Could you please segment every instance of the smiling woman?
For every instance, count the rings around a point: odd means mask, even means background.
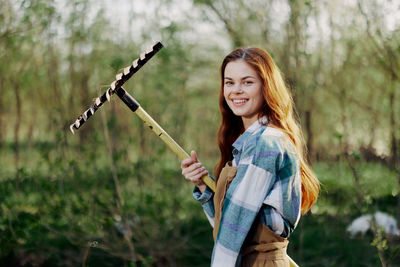
[[[222,120],[218,135],[218,141],[221,154],[220,160],[214,169],[217,183],[215,193],[202,182],[201,177],[209,173],[199,161],[195,152],[191,152],[191,158],[182,161],[182,175],[195,184],[194,197],[200,201],[207,216],[214,229],[213,234],[215,242],[211,266],[289,266],[289,259],[286,253],[288,238],[298,223],[301,212],[306,213],[316,200],[319,192],[319,182],[307,164],[304,152],[304,144],[300,128],[294,118],[293,101],[279,70],[268,53],[258,48],[239,48],[227,55],[221,66],[221,86],[219,100]]]

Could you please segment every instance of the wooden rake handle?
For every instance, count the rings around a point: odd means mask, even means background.
[[[180,160],[190,158],[190,155],[177,143],[140,105],[126,90],[121,87],[116,89],[116,93],[119,97],[145,124],[178,156]],[[215,192],[216,188],[215,181],[205,174],[201,179],[209,188]]]

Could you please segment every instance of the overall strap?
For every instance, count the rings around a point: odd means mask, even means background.
[[[217,182],[216,189],[214,197],[214,206],[215,210],[214,225],[213,236],[215,242],[219,229],[222,212],[222,210],[226,193],[232,181],[235,176],[237,171],[237,167],[233,166],[231,166],[231,162],[228,162],[223,169],[222,169]]]

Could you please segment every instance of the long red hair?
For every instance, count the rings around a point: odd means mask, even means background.
[[[218,132],[217,139],[220,151],[220,158],[214,170],[215,177],[218,177],[222,169],[227,162],[233,159],[232,152],[232,144],[245,130],[241,117],[237,116],[232,112],[224,98],[224,74],[226,66],[230,62],[238,60],[243,60],[253,68],[258,74],[261,79],[263,88],[262,91],[265,102],[263,107],[259,114],[259,118],[263,116],[267,117],[269,122],[282,131],[288,136],[294,145],[300,163],[301,183],[302,196],[301,205],[302,214],[306,213],[317,199],[319,193],[320,187],[319,181],[311,169],[307,161],[305,144],[299,124],[296,121],[294,115],[294,103],[291,94],[286,86],[281,73],[269,54],[263,50],[258,48],[238,48],[225,57],[220,68],[221,83],[219,99],[219,105],[222,116],[222,121]]]

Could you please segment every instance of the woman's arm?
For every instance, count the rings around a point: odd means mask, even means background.
[[[270,193],[266,197],[260,212],[260,216],[262,223],[268,227],[274,232],[279,235],[286,238],[292,233],[298,222],[300,217],[301,195],[301,182],[300,173],[297,156],[287,151],[284,154],[284,161],[281,167],[277,171],[275,183]]]
[[[192,182],[195,186],[193,193],[194,198],[200,202],[201,202],[204,211],[212,227],[214,227],[214,217],[215,215],[213,199],[214,193],[211,189],[207,187],[201,179],[203,176],[208,174],[208,172],[201,163],[198,159],[197,155],[195,151],[191,151],[191,159],[185,159],[181,162],[182,174],[186,179]],[[210,177],[215,180],[211,175]]]
[[[203,209],[209,222],[214,229],[214,221],[215,213],[213,197],[214,199],[214,193],[210,188],[206,186],[206,188],[202,193],[197,186],[194,189],[193,194],[194,198],[201,203]],[[211,175],[210,177],[214,180],[214,179]]]
[[[277,140],[277,146],[281,152],[281,156],[279,162],[275,167],[275,180],[272,188],[263,201],[263,205],[260,211],[260,218],[263,224],[270,228],[274,232],[279,235],[286,238],[291,234],[299,221],[301,204],[301,186],[300,169],[297,156],[294,148],[291,142],[284,136],[283,136]]]

